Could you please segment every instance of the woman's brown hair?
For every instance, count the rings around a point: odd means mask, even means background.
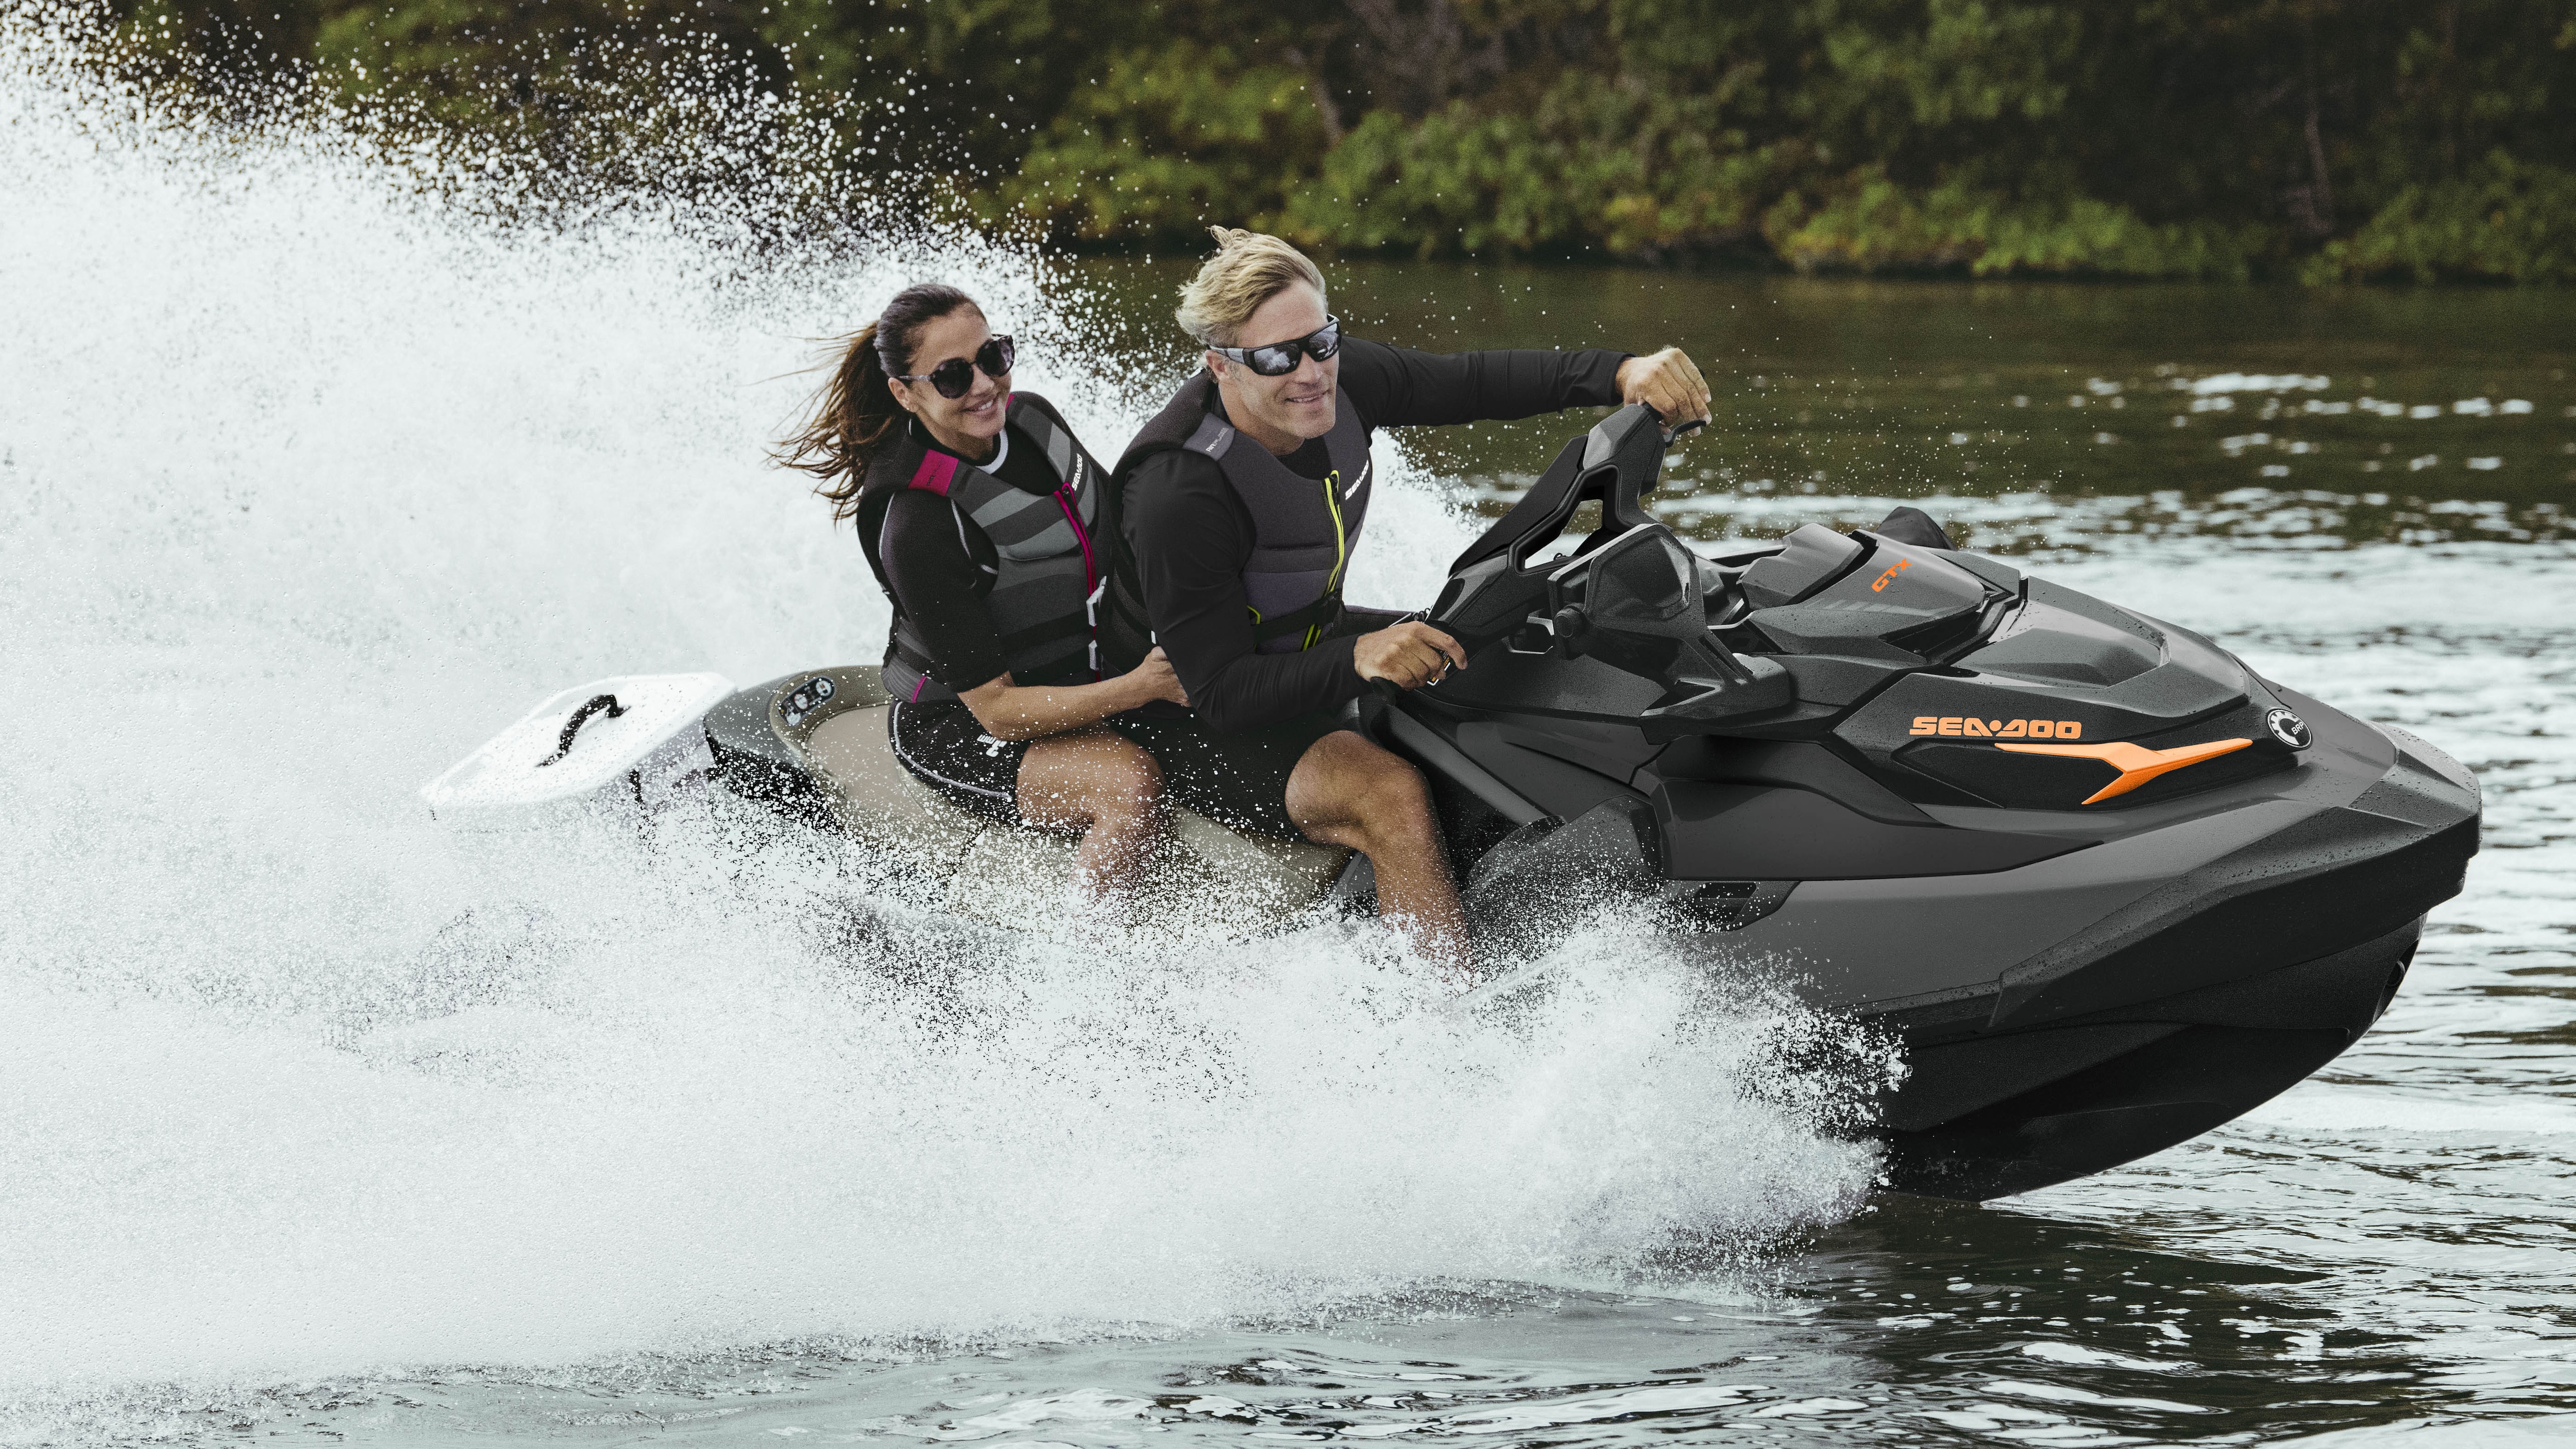
[[[803,428],[773,453],[775,463],[817,476],[816,493],[834,505],[834,522],[856,517],[868,464],[877,450],[906,418],[888,384],[889,375],[901,375],[910,366],[921,328],[962,308],[982,309],[962,290],[941,284],[917,284],[897,293],[876,320],[849,337]]]

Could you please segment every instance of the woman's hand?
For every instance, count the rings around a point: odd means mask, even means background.
[[[1643,402],[1658,412],[1667,428],[1692,420],[1709,421],[1711,393],[1696,365],[1676,346],[1649,355],[1633,357],[1620,365],[1616,377],[1623,403]]]
[[[1156,646],[1138,667],[1113,679],[1077,686],[1017,686],[1008,672],[959,695],[987,734],[1001,740],[1035,740],[1083,728],[1156,699],[1187,705],[1188,698],[1162,649]]]
[[[1452,668],[1464,668],[1465,651],[1453,637],[1423,622],[1408,621],[1357,637],[1354,650],[1354,667],[1363,679],[1385,679],[1406,690],[1444,679]]]
[[[1139,702],[1162,700],[1185,706],[1189,703],[1188,697],[1163,649],[1158,645],[1151,649],[1143,661],[1125,677],[1136,693]]]

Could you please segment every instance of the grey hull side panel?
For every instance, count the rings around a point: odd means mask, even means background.
[[[1723,951],[1771,954],[1798,975],[1822,1006],[1849,1006],[1994,985],[2007,969],[2077,936],[2110,914],[2164,887],[2173,877],[2277,832],[2308,813],[2303,806],[2273,801],[2193,824],[2100,845],[2013,870],[1980,875],[1881,880],[1807,882],[1772,916],[1724,939]]]
[[[1807,882],[1774,914],[1712,947],[1735,959],[1776,962],[1818,1005],[1854,1007],[1945,994],[2001,991],[2017,1005],[2090,962],[2148,937],[2221,897],[2230,875],[2262,876],[2265,842],[2318,821],[2352,815],[2348,808],[2384,786],[2400,756],[2389,739],[2371,726],[2313,700],[2296,699],[2318,734],[2311,756],[2291,781],[2269,785],[2277,798],[2220,810],[2025,867],[1986,875],[1887,880]],[[2425,837],[2435,812],[2423,812],[2417,822],[2373,819],[2349,826],[2353,853],[2380,853]],[[2136,1000],[2208,984],[2181,971],[2166,979],[2141,978],[2127,987]],[[2006,811],[1939,811],[1985,824]],[[2296,854],[2313,857],[2315,842],[2302,841]]]

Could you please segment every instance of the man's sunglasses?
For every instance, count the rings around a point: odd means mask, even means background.
[[[1325,326],[1310,335],[1275,344],[1249,348],[1209,347],[1215,354],[1246,366],[1260,376],[1283,376],[1296,370],[1305,355],[1320,361],[1329,360],[1337,354],[1340,343],[1337,318],[1328,316]]]
[[[950,358],[924,374],[895,376],[895,380],[910,382],[927,380],[944,397],[952,400],[963,397],[972,386],[974,369],[979,369],[988,376],[999,380],[1011,372],[1015,359],[1015,343],[1009,335],[993,335],[975,352],[971,365],[967,358]]]

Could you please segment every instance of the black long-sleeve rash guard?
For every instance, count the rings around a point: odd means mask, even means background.
[[[1335,637],[1299,653],[1257,654],[1241,575],[1255,544],[1254,521],[1213,459],[1187,450],[1165,450],[1142,460],[1125,487],[1124,529],[1154,627],[1201,720],[1217,734],[1259,728],[1355,699],[1365,686],[1354,666],[1354,638],[1399,616],[1354,608]],[[1632,354],[1603,350],[1493,350],[1437,355],[1346,337],[1340,353],[1340,397],[1373,432],[1375,428],[1516,419],[1577,405],[1617,403],[1616,369]],[[1320,438],[1281,459],[1294,473],[1321,480],[1331,465]]]

